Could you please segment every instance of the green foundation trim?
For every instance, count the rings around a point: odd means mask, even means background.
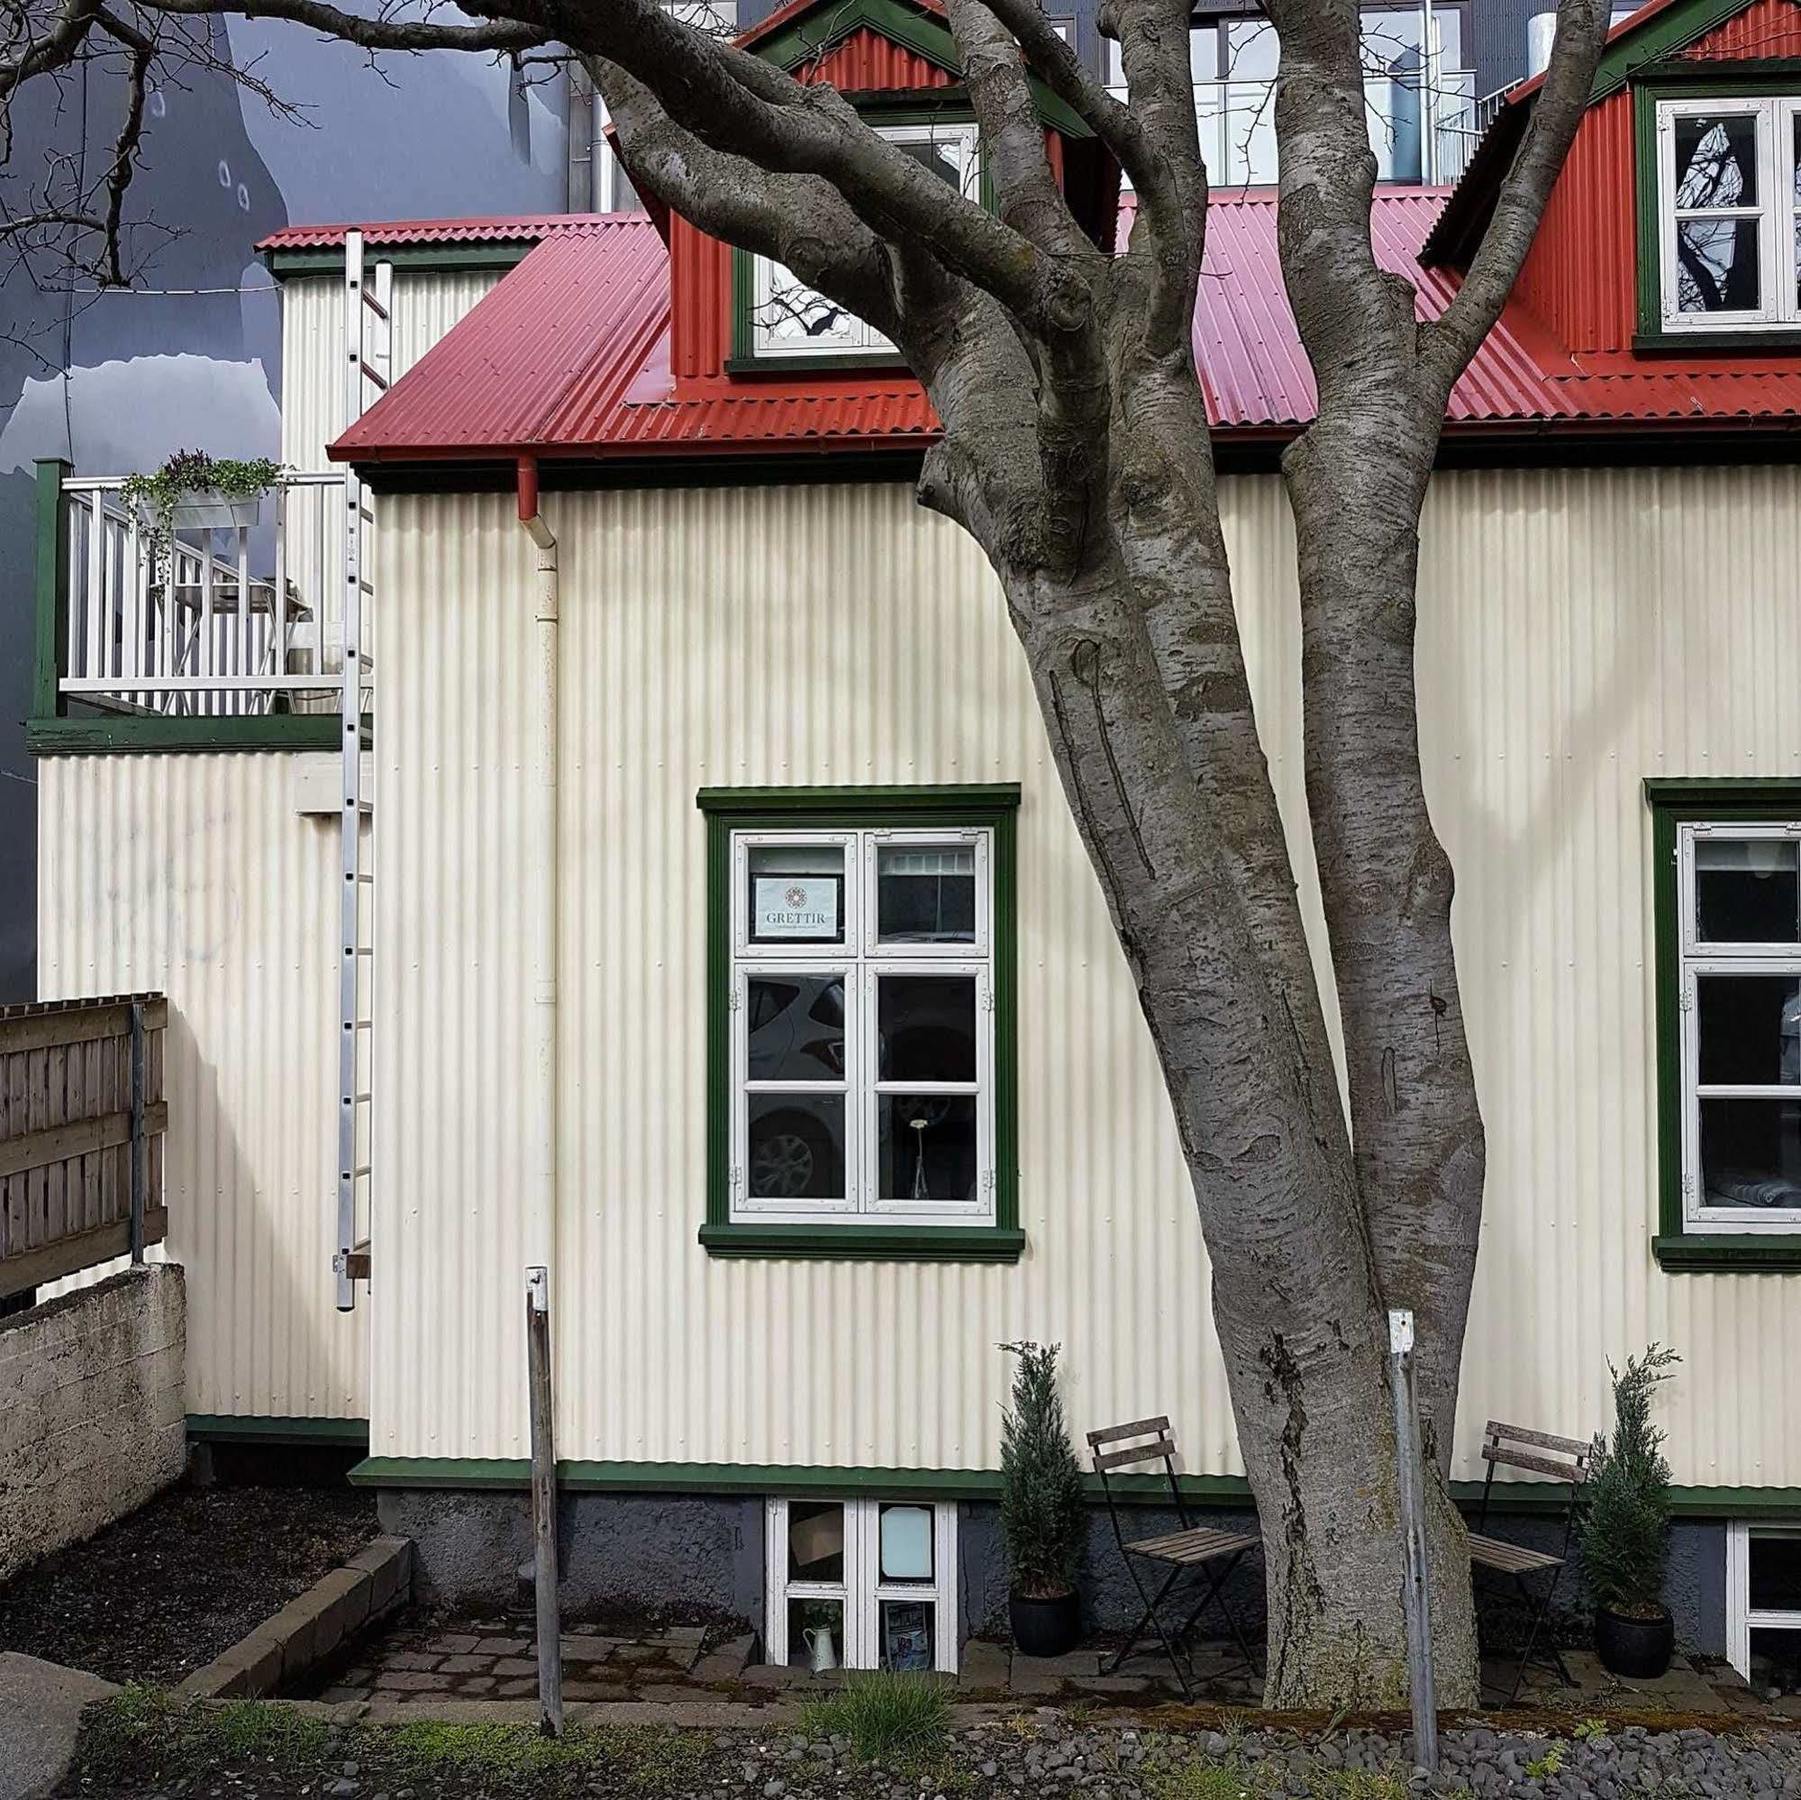
[[[567,1492],[773,1496],[852,1495],[905,1499],[992,1501],[1000,1497],[997,1471],[569,1460],[559,1463],[558,1484]],[[349,1472],[356,1485],[395,1489],[527,1491],[530,1467],[527,1459],[416,1458],[371,1456]],[[1677,1516],[1701,1518],[1801,1518],[1801,1488],[1731,1487],[1679,1487],[1671,1489],[1672,1507]],[[1560,1512],[1567,1503],[1567,1488],[1554,1483],[1496,1482],[1491,1505],[1496,1514]],[[1189,1504],[1244,1509],[1252,1504],[1248,1484],[1239,1476],[1185,1475],[1178,1482]],[[1115,1477],[1115,1496],[1146,1504],[1167,1503],[1168,1486],[1161,1476]],[[1453,1482],[1453,1496],[1466,1507],[1480,1502],[1481,1482]],[[1098,1478],[1085,1477],[1091,1503],[1103,1503]]]
[[[369,1438],[368,1419],[297,1416],[268,1416],[191,1414],[186,1417],[186,1435],[191,1442],[309,1446],[318,1445],[366,1446]]]

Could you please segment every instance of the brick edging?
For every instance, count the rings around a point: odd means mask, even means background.
[[[250,1698],[266,1696],[296,1681],[334,1653],[365,1625],[390,1611],[411,1595],[413,1541],[405,1537],[378,1536],[341,1567],[332,1571],[208,1664],[194,1671],[180,1685],[178,1693],[193,1698]]]

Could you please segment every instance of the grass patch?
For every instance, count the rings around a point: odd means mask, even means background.
[[[305,1769],[325,1752],[330,1730],[321,1720],[253,1701],[206,1703],[181,1699],[168,1691],[135,1684],[87,1710],[82,1722],[77,1758],[84,1773],[101,1781],[150,1780],[200,1773],[229,1764],[255,1764],[274,1769]]]
[[[1222,1760],[1200,1759],[1154,1775],[1147,1785],[1153,1800],[1271,1800],[1287,1791],[1292,1772],[1283,1758],[1271,1763],[1247,1763],[1230,1756]],[[1407,1785],[1399,1776],[1373,1770],[1311,1769],[1305,1777],[1310,1800],[1410,1800]]]
[[[407,1785],[430,1794],[441,1784],[451,1791],[557,1800],[598,1791],[632,1796],[634,1800],[679,1800],[707,1788],[715,1757],[707,1738],[672,1729],[643,1726],[572,1728],[558,1741],[542,1738],[533,1724],[466,1724],[426,1721],[338,1728],[280,1705],[256,1701],[221,1703],[182,1700],[164,1691],[135,1686],[94,1707],[84,1716],[77,1766],[86,1787],[105,1793],[196,1783],[212,1774],[253,1771],[301,1779],[332,1775],[343,1761],[356,1761],[370,1790]]]
[[[807,1736],[819,1738],[845,1737],[859,1761],[904,1769],[921,1767],[945,1751],[951,1703],[943,1685],[924,1675],[878,1673],[848,1678],[842,1690],[828,1698],[809,1702],[802,1712],[801,1729]]]

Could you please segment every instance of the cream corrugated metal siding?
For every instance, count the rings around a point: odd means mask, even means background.
[[[282,460],[297,469],[320,470],[331,467],[324,450],[348,425],[344,349],[344,282],[340,276],[294,276],[283,281],[282,409],[283,421]],[[499,269],[433,272],[398,267],[392,277],[392,376],[404,374],[496,285],[507,271]],[[371,272],[379,257],[372,252],[365,259]],[[367,394],[370,405],[378,395],[373,386]]]
[[[608,1460],[935,1467],[992,1466],[1007,1363],[993,1346],[1021,1334],[1063,1341],[1076,1427],[1168,1409],[1192,1469],[1238,1469],[1223,1376],[1208,1322],[1207,1266],[1151,1049],[1095,882],[1063,803],[1023,666],[993,582],[972,545],[894,486],[556,494],[546,501],[564,567],[562,1209],[555,1281],[561,1454]],[[1464,1445],[1491,1413],[1582,1436],[1605,1419],[1606,1360],[1659,1337],[1686,1355],[1668,1412],[1678,1482],[1801,1485],[1801,1388],[1781,1323],[1794,1291],[1781,1277],[1662,1276],[1648,1251],[1656,1214],[1647,774],[1789,774],[1801,764],[1801,476],[1791,470],[1585,471],[1441,476],[1428,509],[1422,587],[1423,736],[1436,812],[1459,869],[1458,937],[1492,1150],[1485,1251],[1467,1359]],[[709,1261],[694,1241],[704,1206],[704,844],[694,791],[704,785],[966,782],[1020,780],[1020,1205],[1031,1246],[1019,1267]],[[373,1449],[411,1457],[521,1455],[526,1447],[520,1315],[531,1097],[522,1082],[533,981],[521,800],[529,777],[531,554],[505,497],[389,500],[379,579],[392,644],[379,733],[377,1194]],[[1265,736],[1292,822],[1301,816],[1292,530],[1274,478],[1228,480],[1223,500]]]
[[[335,757],[270,753],[50,757],[39,760],[39,980],[41,993],[61,997],[157,988],[168,993],[166,1185],[170,1215],[166,1254],[188,1269],[188,1409],[195,1413],[350,1418],[365,1416],[367,1314],[339,1315],[334,1308],[337,827]],[[321,817],[296,810],[324,795]]]

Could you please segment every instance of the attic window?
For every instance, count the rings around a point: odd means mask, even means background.
[[[1801,97],[1744,97],[1658,101],[1656,111],[1659,213],[1658,226],[1661,324],[1669,332],[1794,328],[1801,323]]]
[[[893,358],[896,349],[885,336],[836,302],[805,285],[783,265],[763,256],[748,257],[748,292],[742,297],[738,336],[738,354],[772,362],[793,359],[811,361],[848,357]],[[880,126],[878,133],[965,197],[978,198],[980,189],[977,127],[972,123],[929,123]]]

